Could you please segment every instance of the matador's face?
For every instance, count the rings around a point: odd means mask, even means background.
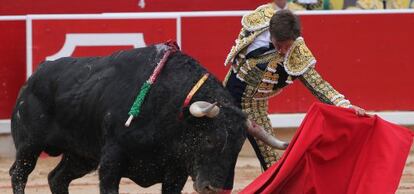
[[[294,42],[294,40],[289,40],[279,41],[272,37],[272,39],[271,39],[274,46],[277,51],[278,52],[283,56],[285,56],[287,53],[289,49],[292,45]]]

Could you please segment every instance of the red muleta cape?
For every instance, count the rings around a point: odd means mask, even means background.
[[[315,103],[311,107],[284,154],[280,160],[257,178],[241,192],[245,194],[258,193],[309,194],[392,194],[396,192],[413,139],[413,133],[408,129],[388,122],[376,116],[370,117],[359,117],[352,110],[319,103]]]

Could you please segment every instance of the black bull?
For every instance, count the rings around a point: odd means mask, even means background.
[[[17,151],[16,160],[10,170],[14,193],[23,193],[29,175],[34,168],[39,154],[43,151],[52,156],[63,154],[62,159],[55,169],[49,173],[48,179],[51,191],[55,194],[68,193],[68,186],[71,181],[99,168],[100,189],[101,193],[117,193],[121,177],[127,177],[139,185],[147,187],[156,183],[162,183],[162,193],[179,193],[190,175],[195,181],[194,188],[203,193],[217,192],[223,185],[234,166],[239,152],[245,139],[246,117],[233,103],[232,98],[216,79],[211,76],[194,96],[191,102],[203,101],[217,102],[218,114],[214,114],[212,118],[195,114],[182,105],[188,93],[194,85],[207,71],[191,58],[178,51],[171,55],[160,75],[146,97],[139,116],[135,118],[130,127],[125,127],[124,123],[128,117],[128,112],[142,84],[147,80],[168,47],[161,44],[149,47],[118,52],[108,57],[78,58],[62,58],[58,60],[43,62],[22,88],[12,115],[12,134]],[[182,112],[183,118],[178,118]]]

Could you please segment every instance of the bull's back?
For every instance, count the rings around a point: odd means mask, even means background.
[[[128,112],[143,83],[148,79],[165,52],[165,48],[157,46],[143,48],[118,52],[106,57],[77,58],[67,57],[52,61],[47,61],[41,64],[38,69],[27,82],[26,92],[22,94],[22,98],[30,98],[36,106],[31,106],[35,109],[42,110],[36,114],[48,115],[48,119],[39,125],[51,126],[48,130],[42,129],[42,133],[52,134],[59,137],[55,142],[60,142],[68,138],[74,140],[85,139],[84,145],[88,144],[91,139],[95,139],[100,144],[106,125],[118,131],[122,131],[123,124],[128,117]],[[196,61],[180,52],[176,52],[169,57],[167,63],[145,99],[140,115],[134,122],[145,134],[158,133],[152,129],[164,125],[160,120],[170,123],[174,123],[179,115],[185,98],[191,88],[206,71]],[[213,89],[220,85],[215,79],[206,85],[215,85]],[[203,92],[199,92],[194,96],[197,100],[197,95]],[[132,126],[130,130],[136,130]]]

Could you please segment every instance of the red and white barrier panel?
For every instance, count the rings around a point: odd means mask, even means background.
[[[41,2],[34,0],[17,1],[15,0],[1,0],[0,15],[16,15],[39,14],[74,14],[97,13],[120,12],[163,12],[186,11],[206,11],[251,10],[263,4],[271,2],[268,0],[245,0],[229,1],[207,0],[128,0],[104,0],[106,1],[98,0],[73,0],[69,1],[65,0],[42,0]]]
[[[106,55],[120,49],[134,48],[156,43],[175,38],[181,46],[183,51],[196,58],[208,69],[222,80],[227,70],[222,64],[240,29],[240,18],[247,11],[220,11],[218,12],[192,12],[101,14],[57,15],[28,15],[24,21],[18,20],[12,31],[4,35],[9,42],[15,42],[12,53],[8,47],[1,46],[0,60],[8,59],[0,71],[15,72],[15,76],[8,77],[5,81],[9,101],[0,101],[0,119],[8,119],[19,87],[23,83],[24,77],[29,76],[41,61],[54,59],[65,56],[83,56]],[[411,56],[414,43],[414,10],[390,10],[385,11],[324,11],[298,12],[302,21],[304,39],[318,60],[316,67],[323,77],[355,104],[372,111],[396,111],[388,119],[403,124],[414,124],[414,117],[410,111],[414,110],[414,81],[411,77],[411,72],[414,72]],[[275,127],[297,126],[301,119],[296,113],[305,112],[312,102],[316,100],[300,83],[296,83],[271,100],[269,112],[273,114],[271,118]],[[5,21],[0,19],[0,25],[11,25],[9,20]],[[26,56],[26,63],[22,60]],[[286,123],[287,119],[293,119]],[[26,35],[22,36],[23,31]]]

